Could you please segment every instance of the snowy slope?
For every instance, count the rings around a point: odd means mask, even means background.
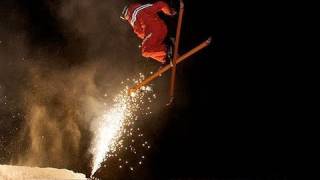
[[[84,174],[79,173],[75,173],[72,171],[64,169],[47,168],[29,167],[22,166],[18,166],[0,165],[0,180],[52,180],[85,180],[86,178]]]

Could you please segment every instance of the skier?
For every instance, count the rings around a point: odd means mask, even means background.
[[[172,45],[166,45],[164,41],[167,35],[168,30],[166,25],[163,20],[159,17],[158,13],[162,12],[167,15],[172,16],[177,15],[176,11],[172,8],[170,8],[168,4],[162,1],[159,1],[153,4],[144,4],[134,3],[128,6],[124,7],[121,18],[127,21],[132,26],[134,33],[143,41],[139,47],[141,48],[142,56],[147,58],[151,58],[163,64],[169,61],[172,65]]]

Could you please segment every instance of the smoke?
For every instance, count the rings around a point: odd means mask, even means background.
[[[29,43],[26,37],[27,35],[24,29],[26,24],[18,10],[12,4],[1,1],[0,4],[0,155],[0,163],[7,162],[12,154],[10,147],[9,149],[10,144],[14,139],[23,120],[22,116],[23,106],[21,103],[23,100],[21,93],[21,89],[24,89],[25,85],[25,77],[27,73],[27,62],[25,58],[29,52]]]
[[[115,66],[123,70],[122,73],[128,72],[132,71],[133,64],[136,63],[140,55],[138,47],[139,41],[137,40],[128,24],[119,18],[121,11],[126,1],[109,0],[105,1],[101,0],[85,1],[87,0],[69,0],[64,2],[60,9],[54,8],[62,22],[62,26],[67,30],[84,38],[88,45],[86,50],[87,57],[93,60],[104,61],[110,68]],[[119,80],[126,76],[126,74],[121,75],[119,72],[116,76],[122,76]],[[115,71],[108,68],[107,71]],[[53,5],[50,7],[57,7]]]
[[[7,0],[1,6],[1,10],[10,9],[6,11],[1,11],[0,32],[0,124],[7,123],[6,129],[1,129],[1,136],[5,141],[5,147],[1,148],[1,154],[8,152],[11,164],[38,166],[47,166],[72,169],[79,168],[80,159],[90,158],[86,152],[90,143],[90,126],[91,120],[96,119],[105,109],[105,103],[111,101],[116,92],[121,89],[120,82],[126,77],[149,68],[145,66],[141,67],[142,62],[138,47],[138,40],[132,35],[132,31],[128,25],[120,20],[119,16],[122,8],[125,3],[114,0],[95,0],[39,1],[37,5]],[[8,162],[8,158],[1,161]]]
[[[19,142],[27,144],[26,152],[20,153],[16,156],[16,164],[33,166],[70,167],[75,167],[81,156],[80,148],[84,139],[81,132],[85,132],[91,117],[94,117],[95,111],[99,110],[98,105],[99,93],[94,82],[95,71],[93,67],[71,69],[68,71],[53,71],[35,66],[30,69],[27,88],[23,91],[25,119],[24,127],[18,140]]]

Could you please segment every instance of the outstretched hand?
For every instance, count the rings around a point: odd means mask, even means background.
[[[171,8],[171,16],[175,16],[177,13],[175,9]]]

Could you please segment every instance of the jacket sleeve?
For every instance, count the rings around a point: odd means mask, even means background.
[[[144,30],[145,29],[143,23],[142,24],[140,20],[137,20],[133,28],[135,33],[139,38],[144,39],[145,35]]]
[[[162,1],[157,1],[159,2],[154,3],[152,7],[153,9],[153,11],[158,12],[162,11],[164,14],[168,15],[172,15],[171,9],[168,4]]]

